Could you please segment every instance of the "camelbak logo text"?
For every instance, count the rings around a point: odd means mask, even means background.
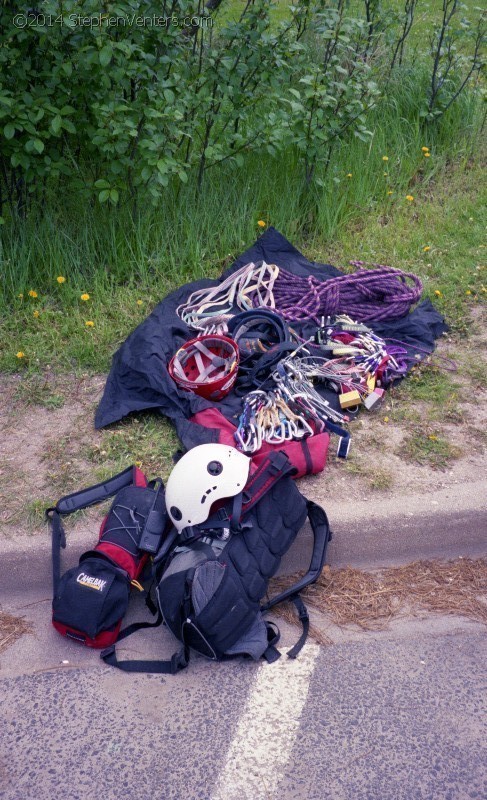
[[[80,573],[77,578],[77,582],[82,585],[102,592],[107,582],[106,580],[90,576],[84,573]]]

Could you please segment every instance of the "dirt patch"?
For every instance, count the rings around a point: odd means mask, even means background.
[[[487,442],[486,374],[487,320],[485,310],[478,307],[472,312],[469,340],[444,336],[439,342],[431,363],[407,378],[398,388],[388,392],[381,408],[371,414],[363,410],[350,424],[352,443],[349,460],[336,459],[336,437],[332,436],[325,473],[303,479],[305,495],[335,498],[345,497],[347,502],[436,490],[471,482],[485,473]],[[45,508],[63,495],[109,476],[140,459],[142,468],[150,475],[167,475],[171,465],[170,456],[178,447],[171,424],[152,414],[148,424],[139,415],[105,431],[95,431],[92,419],[106,380],[105,375],[75,377],[71,375],[3,376],[0,398],[0,521],[4,536],[42,530],[42,515]],[[448,363],[441,359],[454,359],[458,367],[456,372],[444,371]]]
[[[42,508],[57,500],[59,495],[92,480],[90,476],[90,464],[80,456],[81,447],[88,441],[95,443],[101,436],[93,428],[93,413],[103,389],[105,378],[100,376],[90,377],[59,376],[40,379],[22,379],[19,375],[3,379],[0,395],[0,503],[0,523],[17,527],[39,522]],[[48,403],[51,397],[57,398],[56,403]]]

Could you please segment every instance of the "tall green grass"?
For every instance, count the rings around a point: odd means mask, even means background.
[[[477,146],[478,107],[473,96],[464,95],[437,127],[424,128],[418,114],[426,76],[420,70],[404,70],[368,121],[373,134],[369,143],[352,137],[337,146],[327,170],[318,168],[319,184],[306,188],[296,152],[289,150],[273,158],[266,154],[248,154],[243,168],[223,166],[208,170],[202,190],[198,195],[193,184],[169,186],[162,203],[156,208],[140,206],[134,214],[128,205],[115,208],[86,205],[80,208],[76,198],[52,192],[43,208],[33,209],[26,220],[2,229],[0,257],[3,306],[10,305],[17,295],[33,289],[42,293],[50,292],[59,275],[64,276],[75,293],[89,290],[108,291],[120,283],[137,286],[146,283],[163,289],[190,279],[219,273],[225,260],[234,256],[254,240],[259,218],[277,227],[290,238],[316,236],[324,242],[332,241],[342,227],[372,209],[384,213],[403,201],[411,186],[426,185],[448,161],[467,157]],[[428,146],[432,157],[425,159],[421,147]],[[64,302],[72,297],[65,286]]]
[[[431,190],[451,164],[468,164],[477,159],[480,146],[481,109],[474,94],[463,94],[438,125],[425,127],[419,115],[420,100],[424,95],[427,72],[421,65],[402,70],[369,120],[372,138],[365,143],[352,136],[336,148],[327,169],[319,165],[320,184],[305,186],[302,163],[291,149],[273,158],[265,153],[248,154],[242,168],[224,166],[209,170],[199,195],[193,184],[170,186],[158,208],[139,206],[135,214],[128,206],[113,208],[87,205],[80,207],[75,197],[52,191],[42,208],[34,209],[25,221],[1,229],[0,270],[0,369],[13,370],[24,364],[35,370],[49,364],[64,369],[85,368],[106,370],[112,351],[170,289],[198,277],[216,277],[229,262],[253,242],[259,232],[258,219],[276,228],[317,260],[332,260],[333,254],[347,252],[349,258],[370,257],[372,248],[355,232],[379,221],[401,220],[395,234],[409,241],[417,205],[428,200]],[[442,280],[448,282],[448,268],[458,276],[451,285],[463,284],[457,261],[441,264]],[[439,263],[429,267],[420,259],[417,266],[420,275],[440,270]],[[381,260],[397,247],[389,241],[375,260]],[[435,237],[433,229],[428,237],[420,230],[415,248]],[[433,216],[429,224],[435,227],[443,222]],[[450,310],[457,314],[457,299],[453,298]],[[432,155],[426,159],[421,149],[426,145]],[[82,292],[90,294],[90,301],[81,301]],[[36,291],[38,298],[29,297],[30,290]],[[26,353],[20,360],[15,353]],[[346,245],[353,242],[354,252]]]

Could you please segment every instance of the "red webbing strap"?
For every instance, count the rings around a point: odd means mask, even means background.
[[[273,485],[285,475],[293,473],[294,468],[286,455],[282,450],[275,452],[271,452],[250,478],[245,487],[243,492],[242,515],[252,508],[269,490]]]

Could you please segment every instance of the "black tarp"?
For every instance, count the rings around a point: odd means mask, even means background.
[[[190,418],[196,413],[215,406],[236,425],[244,401],[233,391],[222,401],[214,403],[189,392],[179,390],[167,372],[167,366],[172,356],[181,344],[196,335],[177,317],[176,310],[194,290],[218,285],[219,280],[198,280],[178,288],[159,303],[147,319],[133,331],[115,354],[102,398],[96,412],[95,428],[102,428],[120,420],[133,412],[154,410],[168,417],[175,425],[179,437],[186,448],[215,440],[216,432],[191,422]],[[249,262],[265,261],[279,266],[299,276],[313,275],[324,280],[344,273],[330,265],[310,262],[272,226],[222,274],[220,281]],[[404,317],[371,326],[379,336],[397,339],[407,344],[408,354],[424,356],[424,351],[433,352],[436,338],[448,329],[444,319],[428,299]],[[306,325],[292,325],[306,338],[312,329]],[[337,407],[337,395],[331,392],[325,396]]]

